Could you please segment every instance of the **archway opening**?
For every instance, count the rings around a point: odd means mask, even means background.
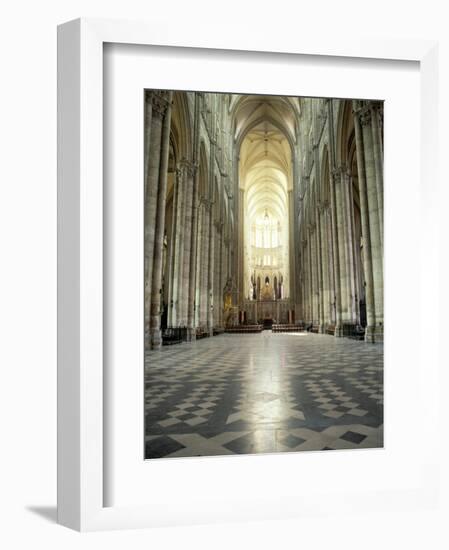
[[[288,100],[262,96],[252,96],[244,99],[237,106],[235,114],[235,133],[239,160],[240,220],[242,245],[240,290],[241,294],[241,306],[246,312],[250,323],[266,324],[276,322],[287,322],[290,308],[291,256],[290,247],[292,224],[290,204],[293,179],[293,167],[292,150],[294,146],[295,118],[294,108]]]

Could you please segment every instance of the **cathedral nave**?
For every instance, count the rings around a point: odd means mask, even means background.
[[[158,457],[372,447],[382,446],[383,406],[383,103],[375,101],[149,90],[145,92],[145,346],[146,458]]]

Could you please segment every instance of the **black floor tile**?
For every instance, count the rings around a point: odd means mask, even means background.
[[[164,457],[181,449],[186,448],[178,442],[167,436],[163,435],[163,436],[157,438],[146,442],[145,449],[145,458],[159,458]]]
[[[352,443],[359,444],[365,439],[366,439],[366,435],[360,434],[352,431],[348,431],[340,437],[340,438]]]

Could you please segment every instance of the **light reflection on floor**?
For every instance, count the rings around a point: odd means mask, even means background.
[[[146,458],[271,452],[379,447],[383,445],[383,346],[324,335],[305,333],[272,333],[264,330],[261,334],[225,334],[191,343],[185,343],[149,353],[146,358],[145,379],[146,427]]]

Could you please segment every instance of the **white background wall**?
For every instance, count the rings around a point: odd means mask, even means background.
[[[77,534],[54,524],[56,496],[56,118],[56,25],[79,16],[89,16],[147,20],[179,17],[192,27],[192,35],[201,31],[201,25],[214,25],[214,19],[229,27],[230,37],[237,32],[234,26],[237,20],[251,26],[258,25],[266,34],[311,31],[325,33],[336,27],[345,35],[354,31],[371,35],[441,38],[441,54],[447,68],[440,81],[440,96],[449,97],[449,43],[444,3],[431,0],[417,4],[404,1],[378,0],[362,4],[359,0],[338,2],[238,0],[224,2],[172,0],[168,2],[99,0],[38,1],[17,0],[3,5],[0,38],[0,111],[0,246],[1,261],[0,278],[0,545],[6,549],[23,547],[70,548],[170,548],[273,548],[309,546],[315,548],[378,548],[399,546],[403,548],[447,548],[449,536],[443,525],[443,514],[431,510],[413,518],[398,511],[396,517],[367,517],[362,514],[352,518],[331,517],[327,521],[310,519],[280,522],[89,534]],[[440,201],[445,235],[449,234],[445,201],[448,184]],[[440,141],[442,165],[449,149],[447,137],[441,132]],[[440,105],[440,115],[445,124],[449,122],[447,105]],[[418,434],[414,444],[425,444],[425,435]],[[449,280],[447,261],[441,276]],[[442,403],[442,412],[447,413],[447,405]],[[443,372],[443,381],[447,384],[448,376]]]

